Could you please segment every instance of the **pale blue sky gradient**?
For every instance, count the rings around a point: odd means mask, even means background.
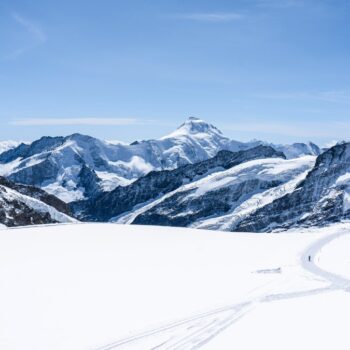
[[[262,139],[277,142],[312,140],[323,145],[331,140],[350,139],[350,26],[350,3],[346,0],[72,0],[2,0],[0,4],[0,139],[32,140],[43,135],[65,135],[75,132],[85,133],[105,139],[116,139],[127,141],[159,137],[171,131],[190,115],[200,117],[216,125],[228,136],[239,140]]]

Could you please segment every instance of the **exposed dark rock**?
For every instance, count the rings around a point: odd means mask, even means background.
[[[43,137],[37,140],[30,144],[20,144],[19,146],[9,150],[0,154],[0,163],[7,163],[12,161],[18,158],[27,158],[35,154],[40,153],[47,152],[62,144],[65,138],[63,137]]]
[[[347,185],[337,183],[337,179],[341,176],[350,172],[350,143],[343,143],[335,146],[326,151],[317,158],[315,166],[305,179],[296,189],[293,193],[288,194],[255,212],[254,214],[244,219],[236,229],[238,231],[253,231],[257,232],[266,231],[270,231],[274,229],[284,229],[296,226],[318,226],[333,222],[337,222],[350,217],[350,212],[344,205],[344,196],[347,190]]]
[[[78,176],[78,180],[77,187],[82,188],[83,188],[84,192],[84,195],[89,198],[94,196],[101,192],[100,183],[101,181],[96,174],[94,170],[93,170],[85,164],[83,164],[83,165]]]
[[[18,192],[22,194],[39,200],[53,207],[59,211],[68,215],[72,215],[69,207],[67,204],[56,197],[39,188],[32,186],[17,184],[5,178],[0,176],[0,185],[5,186]]]
[[[41,162],[30,167],[27,167],[20,170],[11,174],[8,178],[13,181],[17,183],[25,184],[27,185],[38,186],[42,185],[45,181],[49,182],[56,177],[60,167],[49,158],[47,159]]]
[[[248,198],[253,194],[279,185],[283,182],[269,181],[261,181],[257,179],[251,179],[237,184],[222,188],[218,190],[208,191],[205,195],[187,199],[190,197],[192,190],[178,193],[164,200],[158,205],[138,216],[132,223],[135,224],[156,225],[175,226],[185,227],[190,225],[198,219],[207,218],[214,215],[216,216],[223,215],[231,209],[234,203],[241,203],[244,198]]]

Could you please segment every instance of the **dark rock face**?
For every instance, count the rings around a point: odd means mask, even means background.
[[[339,177],[350,172],[350,143],[344,143],[335,146],[323,153],[317,158],[315,166],[302,183],[297,187],[295,191],[280,198],[268,205],[258,210],[252,215],[244,219],[236,229],[238,231],[253,231],[257,232],[268,231],[275,229],[284,229],[296,226],[312,226],[323,225],[333,222],[337,222],[350,217],[350,212],[344,205],[344,197],[347,190],[347,184],[337,183]]]
[[[318,156],[318,154],[319,156],[322,152],[319,146],[311,142],[310,141],[309,145],[314,153],[314,154]]]
[[[59,171],[58,165],[52,162],[49,158],[38,164],[23,169],[10,175],[8,178],[13,181],[18,183],[35,186],[40,186],[43,182],[48,181],[55,177]]]
[[[46,224],[53,223],[57,223],[57,221],[53,220],[49,214],[50,213],[43,213],[39,212],[19,201],[10,201],[6,199],[3,199],[0,208],[0,223],[1,223],[9,227],[31,225]],[[4,188],[0,188],[0,196],[2,191],[4,191]]]
[[[52,156],[51,152],[55,147],[59,146],[68,140],[73,140],[77,138],[91,145],[89,150],[94,163],[96,167],[100,166],[104,161],[98,155],[98,150],[91,140],[95,140],[88,136],[74,134],[66,138],[60,137],[52,138],[46,137],[34,142],[30,145],[22,144],[18,147],[2,154],[0,158],[0,163],[14,160],[20,157],[26,158],[36,154],[40,154],[40,161],[36,164],[31,165],[27,167],[23,167],[18,170],[11,173],[7,178],[16,183],[38,187],[51,183],[57,177],[59,173],[63,174],[65,170],[59,162]],[[89,167],[81,156],[74,154],[74,161],[80,166],[80,170],[77,176],[76,188],[80,188],[86,197],[91,197],[100,191],[100,180],[93,169]],[[30,162],[30,158],[27,160]]]
[[[270,181],[261,181],[257,179],[251,179],[240,183],[208,192],[203,196],[191,198],[191,191],[186,191],[178,193],[164,200],[150,210],[136,217],[132,224],[176,226],[187,227],[196,220],[224,214],[233,208],[234,204],[239,205],[244,198],[249,198],[252,194],[278,186],[282,182]]]
[[[1,185],[14,190],[22,194],[39,200],[53,207],[59,211],[68,215],[72,215],[69,207],[67,204],[56,197],[48,193],[41,189],[31,186],[23,185],[12,182],[5,178],[0,176],[0,185]]]
[[[94,196],[101,192],[100,183],[101,181],[96,174],[94,170],[93,170],[85,164],[83,164],[83,165],[78,176],[78,180],[77,187],[82,188],[83,188],[84,192],[84,195],[89,198]]]
[[[267,146],[259,146],[243,151],[235,152],[225,151],[221,151],[213,158],[194,164],[189,164],[176,169],[167,171],[151,172],[129,185],[124,187],[118,187],[113,191],[101,194],[87,201],[77,202],[71,204],[72,211],[81,219],[95,221],[107,221],[125,212],[132,210],[134,206],[148,201],[170,192],[178,188],[184,184],[188,183],[214,172],[227,169],[244,162],[256,159],[276,157],[281,158],[285,158],[284,154],[275,150],[271,147]],[[162,224],[158,221],[157,224]]]
[[[0,223],[10,227],[17,226],[42,224],[59,223],[50,214],[48,209],[47,211],[40,209],[39,203],[35,201],[31,201],[28,197],[36,199],[48,205],[65,214],[70,215],[70,211],[66,203],[40,189],[30,186],[16,184],[0,176]]]

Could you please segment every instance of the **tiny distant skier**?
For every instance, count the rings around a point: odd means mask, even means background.
[[[308,261],[311,262],[311,255],[308,256]]]

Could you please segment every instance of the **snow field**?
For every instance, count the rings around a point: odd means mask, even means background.
[[[314,235],[287,234],[282,235],[232,234],[197,230],[104,224],[80,224],[38,227],[8,230],[2,230],[0,234],[0,310],[0,349],[69,350],[92,349],[149,326],[187,317],[195,313],[235,302],[254,294],[255,289],[271,287],[280,278],[285,278],[284,274],[258,274],[256,270],[288,266],[297,264],[296,254],[315,239]]]

